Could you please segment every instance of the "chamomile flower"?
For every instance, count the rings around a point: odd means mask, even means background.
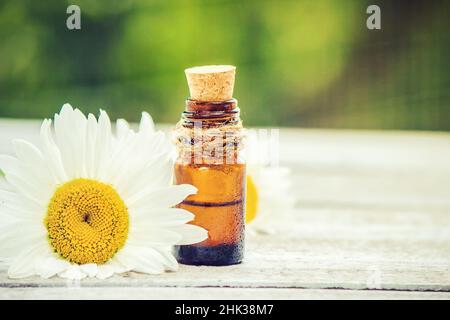
[[[268,139],[258,139],[254,130],[247,133],[246,146],[247,172],[246,217],[247,230],[250,232],[264,234],[271,234],[277,231],[279,225],[281,225],[288,219],[294,205],[295,200],[290,189],[291,185],[290,172],[289,168],[269,163],[267,157],[267,153],[271,151]]]
[[[263,234],[271,234],[277,231],[279,225],[283,224],[290,214],[294,204],[294,199],[291,195],[290,185],[290,172],[288,168],[284,167],[263,167],[247,165],[247,186],[246,209],[246,221],[248,230]]]
[[[197,190],[191,185],[171,185],[172,171],[171,150],[162,133],[153,131],[153,123],[149,115],[144,112],[137,132],[130,129],[125,121],[119,120],[117,124],[117,135],[112,134],[110,121],[106,112],[101,111],[98,120],[90,113],[86,118],[81,111],[65,103],[59,114],[55,115],[53,133],[51,120],[44,120],[41,127],[39,148],[23,140],[14,140],[15,157],[6,155],[0,156],[0,168],[4,172],[7,183],[0,186],[0,258],[9,264],[8,275],[14,279],[36,275],[46,278],[58,275],[63,278],[80,279],[87,277],[106,278],[116,273],[131,271],[153,274],[158,274],[168,270],[176,270],[178,265],[171,252],[173,245],[197,243],[205,239],[208,233],[203,229],[187,223],[193,219],[193,213],[172,207]]]

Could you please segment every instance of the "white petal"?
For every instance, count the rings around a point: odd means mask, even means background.
[[[12,223],[2,223],[0,230],[0,256],[6,258],[13,256],[19,251],[24,248],[31,247],[38,242],[42,241],[48,244],[46,240],[46,232],[44,224],[40,223],[24,221],[19,221]]]
[[[133,270],[139,272],[150,274],[159,274],[165,271],[165,259],[154,249],[150,247],[146,247],[134,246],[127,243],[126,247],[117,253],[116,256],[119,262],[129,267]]]
[[[16,216],[14,211],[13,213],[10,209],[6,208],[1,208],[0,206],[0,223],[1,221],[0,228],[0,233],[4,230],[8,230],[10,224],[12,224],[20,222],[22,220]],[[1,233],[0,236],[1,238]]]
[[[40,132],[42,148],[43,155],[47,162],[49,170],[51,171],[55,179],[58,183],[62,183],[68,180],[66,173],[64,169],[62,161],[60,152],[54,141],[53,141],[51,129],[51,120],[47,119],[43,121]]]
[[[93,263],[88,263],[90,264],[86,264],[80,265],[80,270],[85,273],[88,277],[94,277],[96,276],[98,272],[98,268],[97,264]]]
[[[96,177],[104,181],[103,176],[107,174],[108,166],[106,162],[110,160],[111,154],[112,135],[111,132],[111,123],[107,113],[102,110],[101,109],[100,114],[98,121],[98,129],[96,143],[95,145],[96,155],[94,158],[95,161],[94,166],[96,174]]]
[[[59,114],[55,114],[54,119],[55,142],[60,152],[62,163],[66,173],[68,179],[74,179],[74,157],[73,152],[71,147],[72,141],[71,142],[70,132],[72,129],[71,122],[74,120],[72,115],[73,111],[72,107],[68,104],[64,104]]]
[[[148,246],[167,246],[174,245],[182,240],[182,235],[177,232],[173,230],[165,229],[160,228],[156,226],[148,226],[133,224],[130,227],[128,236],[127,243],[135,245],[139,245],[144,244]]]
[[[160,143],[165,137],[159,133],[153,133],[145,134],[141,132],[136,134],[133,130],[128,130],[127,136],[116,141],[111,159],[106,170],[107,174],[101,177],[106,181],[110,182],[120,190],[127,190],[132,186],[136,186],[138,180],[139,182],[138,188],[142,185],[142,179],[146,179],[144,186],[155,185],[152,178],[161,176],[162,171],[169,174],[169,180],[171,177],[171,172],[159,169],[170,160],[169,153],[164,149],[165,144]],[[144,172],[147,177],[141,177]]]
[[[14,191],[13,185],[12,187],[7,181],[3,175],[2,177],[2,173],[0,170],[0,190],[9,191]],[[0,169],[1,171],[1,167]]]
[[[108,261],[108,265],[113,267],[115,271],[115,273],[122,273],[130,271],[131,269],[128,268],[122,264],[114,257]]]
[[[144,160],[136,155],[137,150],[143,146],[139,146],[137,140],[132,138],[131,130],[129,136],[117,142],[112,150],[112,152],[102,165],[102,174],[100,178],[104,181],[107,181],[113,183],[121,177],[130,175],[130,170],[134,168],[136,169],[138,168],[142,169]],[[130,155],[134,155],[131,158]]]
[[[32,144],[24,140],[18,139],[13,140],[13,145],[17,158],[30,170],[32,177],[31,175],[30,179],[38,179],[43,186],[43,187],[52,189],[56,182],[53,176],[49,170],[46,163],[40,150]]]
[[[97,171],[95,158],[97,154],[96,149],[96,143],[98,131],[98,124],[96,119],[93,114],[89,114],[87,121],[87,127],[86,144],[85,143],[86,150],[85,155],[86,177],[89,178],[95,178],[97,174]]]
[[[55,255],[50,253],[48,256],[41,259],[35,264],[35,273],[43,278],[50,278],[55,275],[61,273],[70,268],[71,264],[67,261],[61,258],[55,257]]]
[[[38,242],[45,240],[45,238],[41,237],[30,237],[26,236],[28,237],[23,237],[19,240],[15,240],[15,242],[3,243],[0,244],[0,260],[14,260],[18,253],[19,252],[24,248],[26,248],[32,246]],[[48,243],[45,244],[48,245]]]
[[[164,266],[165,264],[167,270],[173,271],[177,271],[179,267],[177,260],[175,258],[172,253],[172,247],[169,247],[165,249],[163,249],[155,247],[154,249],[158,251],[160,253],[164,260]]]
[[[98,272],[96,276],[99,279],[105,279],[110,277],[115,274],[120,274],[129,271],[130,269],[125,267],[118,262],[117,259],[113,258],[106,263],[101,265],[98,265]]]
[[[149,164],[141,171],[140,176],[139,174],[130,179],[125,190],[122,185],[118,186],[119,192],[128,205],[133,206],[138,201],[149,194],[160,188],[169,186],[171,184],[173,172],[173,163],[169,160],[164,161],[157,160]]]
[[[113,175],[106,178],[119,190],[126,191],[131,187],[135,190],[144,187],[156,187],[167,186],[171,182],[172,174],[172,164],[167,161],[171,161],[170,146],[163,133],[159,132],[152,133],[145,131],[140,132],[136,134],[130,129],[125,139],[120,139],[115,148],[113,159],[112,167],[107,170]],[[162,181],[168,181],[161,185],[159,177],[167,177]]]
[[[139,229],[160,227],[165,226],[174,226],[184,224],[194,219],[194,214],[186,210],[179,208],[162,208],[160,209],[147,209],[149,210],[142,209],[138,210],[133,216],[133,223],[139,225]]]
[[[154,189],[144,196],[134,202],[131,206],[138,208],[144,208],[141,210],[145,210],[147,208],[165,208],[172,207],[180,203],[189,195],[197,193],[197,188],[191,185],[185,184],[180,185],[175,185],[158,189]]]
[[[130,130],[130,129],[129,125],[127,121],[123,119],[118,119],[116,122],[116,135],[118,139],[122,139],[126,138]]]
[[[105,265],[99,265],[98,267],[98,271],[96,275],[97,278],[100,279],[105,279],[110,277],[115,274],[115,270],[114,267],[108,264],[103,264]]]
[[[8,270],[8,276],[11,278],[23,278],[31,276],[35,274],[35,262],[43,256],[48,248],[48,244],[44,242],[40,242],[21,251],[13,261]]]
[[[46,205],[48,202],[53,192],[51,186],[40,183],[29,169],[29,168],[23,166],[21,162],[16,158],[6,155],[0,155],[0,166],[4,172],[6,180],[21,194],[24,196],[40,205]]]
[[[64,104],[59,114],[55,114],[55,122],[54,120],[56,142],[61,154],[61,159],[62,159],[66,174],[69,179],[78,178],[86,175],[85,156],[85,146],[87,126],[87,120],[83,113],[79,109],[74,109],[68,104]]]
[[[198,226],[197,226],[190,224],[183,224],[185,225],[180,225],[175,227],[171,227],[170,229],[182,235],[182,239],[176,244],[180,245],[185,245],[198,243],[204,240],[208,237],[208,232],[204,229]]]
[[[71,266],[64,271],[58,274],[61,278],[63,278],[73,280],[79,280],[83,279],[88,275],[82,271],[78,265],[74,264],[71,265]]]
[[[11,214],[19,219],[31,219],[36,218],[42,220],[45,212],[44,206],[38,204],[34,201],[16,193],[11,191],[5,190],[0,189],[0,212],[6,212],[11,215]]]
[[[141,132],[152,133],[155,131],[154,124],[153,120],[149,113],[145,112],[142,112],[141,121],[140,120],[139,131]]]

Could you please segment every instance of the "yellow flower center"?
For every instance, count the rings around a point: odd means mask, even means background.
[[[101,264],[107,262],[125,243],[128,232],[129,220],[128,211],[124,203],[116,191],[109,185],[91,179],[75,179],[64,184],[57,189],[50,201],[45,222],[50,243],[59,255],[69,261],[80,264],[93,263]]]
[[[251,176],[247,175],[246,186],[247,184],[246,206],[246,223],[249,223],[254,220],[257,214],[258,206],[258,191],[256,186]]]

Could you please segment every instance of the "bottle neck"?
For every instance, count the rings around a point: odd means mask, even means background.
[[[177,125],[174,132],[174,136],[178,151],[178,157],[177,162],[187,164],[239,164],[244,163],[239,154],[242,148],[243,131],[242,124],[239,115],[239,109],[237,106],[237,100],[233,99],[219,102],[201,102],[188,99],[186,102],[186,108],[182,115],[182,119]]]
[[[184,122],[184,125],[192,125],[196,122],[200,121],[208,125],[215,126],[213,125],[231,124],[239,122],[239,111],[238,104],[236,99],[232,99],[225,101],[212,102],[191,100],[192,99],[187,99],[185,105],[185,110],[182,114],[182,118]]]
[[[185,103],[185,112],[200,113],[223,112],[229,112],[237,108],[237,100],[233,98],[229,100],[223,101],[202,101],[187,99]]]

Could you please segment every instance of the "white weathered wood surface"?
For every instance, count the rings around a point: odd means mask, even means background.
[[[7,279],[4,269],[0,271],[0,299],[39,298],[138,298],[198,298],[247,299],[251,298],[280,299],[314,298],[327,299],[378,299],[450,299],[450,133],[283,129],[280,134],[280,157],[282,164],[292,168],[293,192],[297,198],[295,214],[287,221],[280,221],[280,232],[273,235],[252,235],[248,237],[245,263],[240,265],[225,267],[205,267],[183,266],[175,273],[167,273],[161,276],[150,276],[132,273],[103,281],[88,279],[76,284],[57,278],[46,280],[36,278],[20,280]],[[0,120],[0,153],[11,153],[10,139],[20,137],[36,142],[39,123],[35,121]]]

